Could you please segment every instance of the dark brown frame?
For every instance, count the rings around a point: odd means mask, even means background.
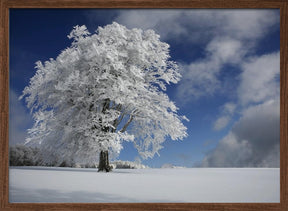
[[[0,148],[1,152],[0,165],[0,210],[211,210],[227,210],[232,211],[237,210],[241,211],[246,210],[257,210],[262,211],[273,210],[279,210],[284,211],[288,210],[288,117],[288,76],[287,72],[288,54],[288,0],[0,0],[0,14],[1,18],[0,31],[0,105],[1,112],[0,117]],[[280,203],[9,203],[8,197],[9,193],[8,175],[9,171],[8,153],[9,137],[8,123],[9,119],[9,57],[9,8],[275,8],[280,9],[280,70],[280,98],[281,102],[280,109],[281,114],[280,123],[280,179],[281,183],[280,188]]]

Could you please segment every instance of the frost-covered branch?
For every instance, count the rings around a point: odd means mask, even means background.
[[[132,121],[133,120],[133,116],[131,115],[130,114],[129,120],[125,123],[123,127],[120,131],[122,133],[126,131],[127,129],[127,128]]]

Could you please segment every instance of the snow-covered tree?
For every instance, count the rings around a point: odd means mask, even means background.
[[[167,84],[179,82],[181,76],[175,62],[169,60],[169,45],[159,40],[159,36],[153,30],[129,29],[114,22],[113,24],[98,28],[95,34],[90,34],[85,26],[75,26],[68,38],[73,39],[71,46],[61,52],[56,59],[51,59],[42,64],[39,60],[36,64],[36,73],[30,80],[30,84],[25,88],[21,97],[26,97],[27,107],[31,109],[35,123],[33,127],[28,130],[28,136],[25,141],[30,144],[39,144],[46,161],[56,159],[60,162],[64,160],[72,159],[76,162],[95,162],[99,158],[95,156],[100,152],[99,170],[109,170],[108,152],[113,155],[119,155],[123,141],[131,141],[144,159],[153,157],[162,147],[161,145],[168,136],[173,140],[181,140],[187,136],[186,128],[181,121],[187,117],[177,115],[177,108],[164,92]]]

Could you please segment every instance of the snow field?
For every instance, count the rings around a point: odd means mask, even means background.
[[[96,169],[34,167],[10,167],[9,184],[9,202],[67,202],[72,203],[81,202],[85,203],[118,202],[218,202],[280,202],[280,170],[276,168],[231,168],[227,169],[223,168],[194,168],[172,169],[116,169],[109,173],[98,173]]]

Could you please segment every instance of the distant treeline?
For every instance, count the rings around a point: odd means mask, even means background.
[[[64,161],[61,163],[53,162],[55,163],[48,163],[44,162],[39,149],[35,147],[31,147],[23,145],[18,145],[14,146],[10,146],[9,151],[9,165],[12,166],[43,166],[64,167],[86,168],[97,168],[97,164],[79,164],[72,161]],[[144,165],[139,163],[129,161],[125,161],[117,160],[118,161],[113,161],[111,162],[111,166],[115,169],[135,169],[146,168],[148,167]]]
[[[9,165],[12,166],[38,166],[42,164],[42,160],[39,156],[39,149],[37,148],[29,147],[22,145],[17,145],[15,146],[10,146],[9,151]]]
[[[9,149],[9,165],[12,166],[47,166],[66,167],[76,167],[69,163],[70,162],[65,161],[59,164],[60,163],[48,163],[44,162],[39,149],[35,147],[31,147],[23,145],[17,145],[15,146],[10,146]]]

